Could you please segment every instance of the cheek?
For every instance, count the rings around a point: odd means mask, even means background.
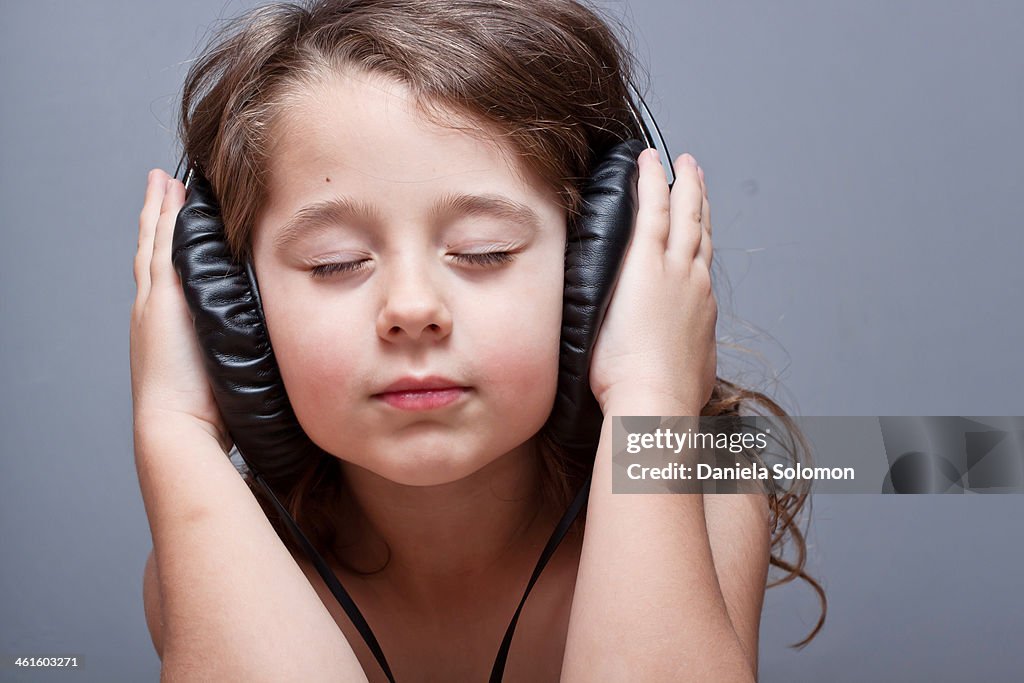
[[[286,336],[279,352],[279,345],[275,336],[274,348],[289,396],[298,411],[300,406],[321,406],[335,404],[341,397],[355,388],[362,368],[364,373],[366,365],[359,354],[360,348],[365,348],[366,343],[360,344],[349,334],[339,334],[337,328],[332,330],[325,324],[298,323],[291,328],[301,330],[301,336]]]
[[[348,415],[348,410],[332,411],[330,407],[342,407],[346,399],[362,388],[359,382],[364,375],[368,360],[361,355],[372,345],[365,339],[359,340],[351,333],[363,326],[339,324],[322,308],[304,308],[301,297],[289,296],[287,292],[276,291],[273,296],[264,295],[263,304],[272,346],[292,408],[307,434],[315,440],[340,416]],[[349,310],[348,319],[353,322],[358,314]]]
[[[548,268],[544,277],[536,278],[513,290],[518,293],[500,307],[492,307],[486,317],[487,322],[478,328],[478,336],[472,351],[475,369],[483,383],[504,408],[514,411],[527,409],[534,420],[540,415],[545,420],[554,400],[557,380],[563,296],[563,271]]]
[[[558,359],[557,339],[539,343],[525,343],[518,345],[503,344],[500,348],[495,345],[494,352],[482,354],[480,367],[481,384],[488,392],[497,416],[507,429],[523,438],[527,438],[542,426],[552,409],[557,387]]]

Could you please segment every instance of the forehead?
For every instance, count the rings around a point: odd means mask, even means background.
[[[338,73],[322,83],[305,89],[289,101],[274,135],[268,167],[263,208],[256,222],[254,240],[257,251],[274,246],[283,249],[300,237],[339,225],[366,227],[402,226],[402,230],[443,225],[458,215],[487,216],[536,231],[564,234],[566,217],[555,188],[539,180],[497,136],[488,137],[480,123],[443,109],[442,122],[425,117],[405,85],[379,77]]]
[[[452,110],[442,110],[447,119],[439,123],[428,119],[405,84],[383,77],[359,72],[335,72],[314,86],[306,87],[289,98],[276,123],[269,156],[267,185],[273,202],[276,194],[293,194],[314,179],[321,183],[330,180],[356,186],[377,180],[408,187],[445,181],[472,182],[474,178],[516,189],[526,194],[543,190],[509,147],[486,133],[482,124]]]

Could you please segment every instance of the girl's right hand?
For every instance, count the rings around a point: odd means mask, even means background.
[[[176,218],[185,200],[185,186],[160,169],[153,169],[150,173],[139,224],[138,250],[134,260],[134,277],[138,291],[131,311],[130,354],[134,425],[136,432],[187,429],[191,426],[203,429],[216,438],[226,453],[231,450],[232,442],[216,403],[207,377],[192,320],[179,279],[171,261],[171,247]]]

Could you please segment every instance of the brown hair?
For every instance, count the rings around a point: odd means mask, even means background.
[[[189,70],[182,94],[179,133],[187,158],[200,167],[217,196],[231,253],[241,261],[250,254],[253,224],[264,207],[266,178],[274,140],[292,97],[320,86],[332,72],[353,68],[395,79],[407,86],[425,119],[456,128],[456,118],[476,123],[459,130],[497,138],[518,156],[523,168],[555,191],[571,221],[580,210],[582,186],[595,159],[615,143],[640,136],[627,107],[627,82],[645,92],[632,56],[609,26],[618,22],[572,0],[314,0],[258,7],[227,23],[214,37]],[[314,546],[339,564],[338,506],[345,495],[338,459],[327,456],[313,461],[282,501]],[[771,564],[786,573],[769,587],[803,577],[818,594],[823,611],[813,631],[795,646],[802,647],[818,633],[825,619],[826,601],[822,586],[805,572],[806,544],[797,518],[808,496],[807,484],[797,481],[791,489],[768,495],[773,518]],[[786,420],[786,413],[769,397],[720,378],[702,415],[768,414]],[[538,443],[544,453],[545,498],[564,509],[586,475],[573,468],[542,429]],[[283,540],[293,553],[301,553],[260,487],[246,474],[247,481]],[[795,462],[810,452],[792,423],[791,454]],[[798,551],[794,562],[782,560],[782,551],[790,538]]]

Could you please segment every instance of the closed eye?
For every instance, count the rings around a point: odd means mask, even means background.
[[[367,258],[359,261],[344,262],[324,264],[316,266],[311,269],[311,276],[314,278],[326,278],[335,273],[342,272],[350,272],[360,270],[363,263],[369,260]]]
[[[510,262],[515,259],[513,253],[505,251],[499,251],[497,252],[471,253],[469,254],[453,254],[453,259],[461,263],[467,263],[477,265],[487,265]]]
[[[452,257],[456,262],[471,265],[494,265],[508,263],[514,260],[515,256],[512,252],[504,251],[493,252],[458,254],[453,254]],[[360,270],[369,259],[363,259],[358,261],[323,264],[311,268],[311,277],[316,278],[326,278],[336,273],[343,272],[352,272]]]

